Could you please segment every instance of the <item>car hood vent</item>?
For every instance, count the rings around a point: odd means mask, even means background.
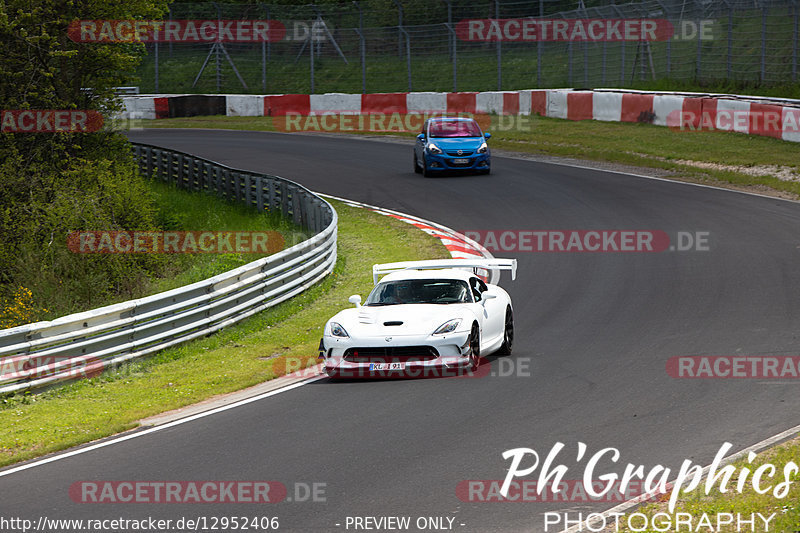
[[[399,326],[403,324],[403,321],[387,321],[382,324],[385,326]]]

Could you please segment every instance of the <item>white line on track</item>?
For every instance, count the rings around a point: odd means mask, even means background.
[[[129,433],[93,444],[24,464],[0,471],[0,477],[8,476],[15,473],[85,453],[147,435],[176,426],[238,407],[285,392],[295,389],[312,382],[322,379],[328,376],[315,377],[278,389],[206,411],[192,415],[144,430]]]

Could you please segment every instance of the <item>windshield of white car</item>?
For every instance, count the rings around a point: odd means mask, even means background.
[[[418,279],[414,280],[403,280],[384,282],[377,285],[366,299],[365,306],[377,306],[407,304],[437,304],[468,303],[472,301],[468,284],[462,280],[434,279]]]
[[[482,137],[481,131],[477,124],[473,121],[443,121],[439,122],[431,122],[429,129],[429,136],[433,138],[476,137]]]

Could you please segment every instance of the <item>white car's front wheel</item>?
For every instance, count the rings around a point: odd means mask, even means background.
[[[503,343],[498,352],[501,355],[510,355],[512,352],[514,334],[513,313],[510,307],[507,307],[504,326],[504,336]]]
[[[470,371],[475,371],[479,365],[480,359],[480,332],[477,324],[473,324],[473,325],[469,340],[470,350],[469,360],[470,364]]]

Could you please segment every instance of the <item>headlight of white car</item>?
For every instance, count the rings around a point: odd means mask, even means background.
[[[478,148],[477,153],[486,153],[488,148],[487,143],[485,142],[483,142],[481,146]]]
[[[427,147],[429,152],[435,154],[440,154],[443,152],[442,151],[439,147],[432,143],[429,143]]]
[[[450,333],[456,330],[460,324],[461,319],[453,319],[444,323],[437,328],[433,333],[434,335]]]
[[[341,337],[345,338],[349,336],[345,329],[337,322],[331,322],[330,327],[331,335],[337,337]]]

